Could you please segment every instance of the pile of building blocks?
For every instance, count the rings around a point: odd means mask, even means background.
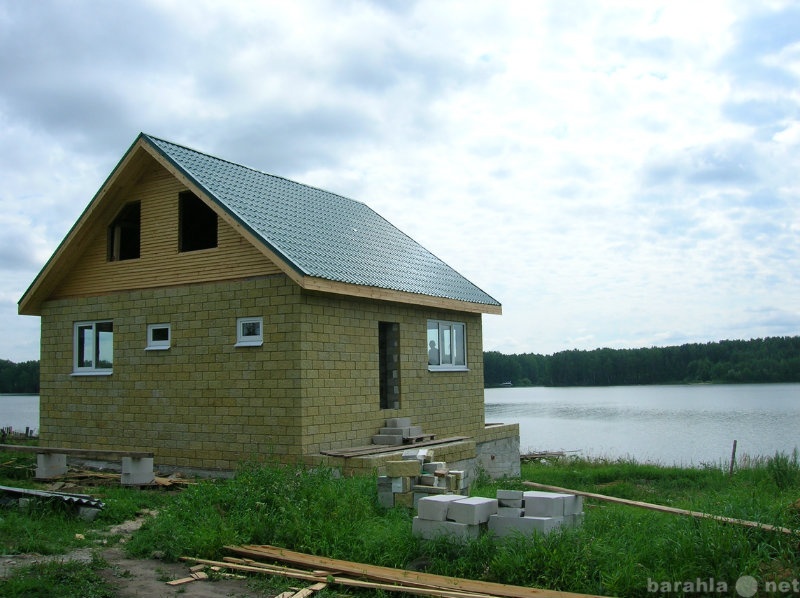
[[[449,470],[445,461],[433,461],[433,449],[420,448],[403,450],[401,460],[392,460],[384,462],[385,474],[378,477],[378,497],[380,504],[387,508],[399,507],[416,508],[421,499],[432,496],[453,495],[463,498],[469,491],[466,473],[462,470]]]
[[[459,541],[478,538],[484,531],[500,538],[521,534],[530,536],[536,533],[546,534],[563,526],[580,526],[583,519],[583,497],[568,494],[534,491],[498,490],[496,499],[479,497],[468,498],[455,494],[424,497],[417,502],[417,513],[412,522],[412,533],[425,539],[433,539],[443,536],[449,536]]]
[[[411,418],[405,417],[399,417],[386,419],[386,427],[380,428],[379,434],[373,436],[372,439],[373,444],[384,445],[399,445],[416,441],[433,439],[435,435],[429,434],[424,434],[421,426],[413,426],[411,423]]]

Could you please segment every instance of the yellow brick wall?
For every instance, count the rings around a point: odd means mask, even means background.
[[[282,274],[243,280],[114,293],[95,297],[52,300],[44,304],[42,315],[41,411],[40,430],[42,445],[155,451],[155,464],[229,470],[246,460],[277,460],[289,462],[325,449],[368,445],[388,417],[412,417],[412,423],[441,438],[456,435],[473,436],[483,431],[484,419],[481,316],[390,303],[306,293]],[[73,322],[111,318],[114,323],[114,368],[111,376],[73,376]],[[426,334],[428,318],[467,322],[468,372],[428,372]],[[399,410],[380,410],[378,360],[378,328],[381,321],[400,324],[401,393]],[[264,317],[264,346],[236,348],[236,317],[257,316]],[[145,351],[147,324],[170,322],[173,344],[168,351]]]

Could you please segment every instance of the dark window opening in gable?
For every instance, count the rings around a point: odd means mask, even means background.
[[[179,194],[179,251],[186,252],[212,248],[217,247],[218,219],[217,214],[190,190]]]
[[[127,203],[120,211],[109,227],[108,232],[108,261],[115,261],[135,259],[140,258],[140,239],[141,227],[140,222],[141,206],[139,201]]]

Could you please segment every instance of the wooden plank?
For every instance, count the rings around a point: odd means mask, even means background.
[[[292,595],[292,598],[306,598],[311,595],[315,592],[320,591],[326,588],[328,584],[320,582],[312,585],[307,588],[300,590]]]
[[[200,580],[208,580],[208,575],[201,571],[193,573],[188,577],[183,578],[170,581],[166,582],[167,585],[174,586],[185,585],[185,584]]]
[[[438,598],[493,598],[491,594],[440,589],[433,587],[423,587],[401,583],[382,583],[337,576],[330,580],[331,583],[350,587],[366,589],[388,591],[421,596],[432,596]],[[219,563],[232,569],[254,573],[278,575],[295,579],[313,581],[314,577],[307,573],[299,573],[288,570],[284,572],[273,569],[250,565],[232,563],[226,559],[226,563]],[[583,598],[584,595],[559,593],[553,593],[546,591],[540,591],[532,596],[547,598]],[[180,557],[184,560],[213,564],[219,562],[190,557]]]
[[[713,520],[721,522],[770,531],[775,531],[787,534],[800,534],[800,530],[796,530],[762,523],[715,515],[702,512],[688,510],[667,506],[620,498],[599,494],[586,492],[554,486],[525,481],[523,484],[531,487],[555,492],[572,494],[608,502],[643,508],[660,512]]]
[[[252,558],[271,559],[311,568],[327,568],[340,571],[347,575],[362,577],[392,584],[403,584],[407,589],[413,586],[429,591],[433,588],[441,590],[457,591],[512,598],[572,598],[586,595],[464,579],[358,563],[300,553],[277,547],[265,545],[249,546],[226,546],[226,550]]]
[[[399,452],[407,449],[409,447],[402,445],[383,446],[379,445],[369,445],[371,446],[357,447],[346,449],[333,449],[320,451],[320,454],[337,457],[347,458],[394,452]],[[458,436],[435,440],[418,442],[413,445],[414,448],[425,446],[430,446],[466,440],[472,438],[467,436]]]

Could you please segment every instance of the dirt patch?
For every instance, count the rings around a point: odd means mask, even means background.
[[[0,557],[0,577],[7,576],[13,568],[49,561],[75,561],[91,563],[95,554],[109,564],[98,572],[114,589],[115,595],[120,598],[158,598],[176,596],[195,598],[265,598],[266,594],[249,589],[247,579],[216,579],[197,581],[178,586],[167,585],[167,581],[184,578],[190,575],[190,563],[168,563],[155,559],[134,559],[127,557],[122,546],[129,535],[139,528],[147,518],[156,514],[151,512],[143,512],[135,519],[110,528],[108,534],[114,536],[122,536],[120,543],[110,547],[81,548],[64,555],[48,556],[27,554]]]

